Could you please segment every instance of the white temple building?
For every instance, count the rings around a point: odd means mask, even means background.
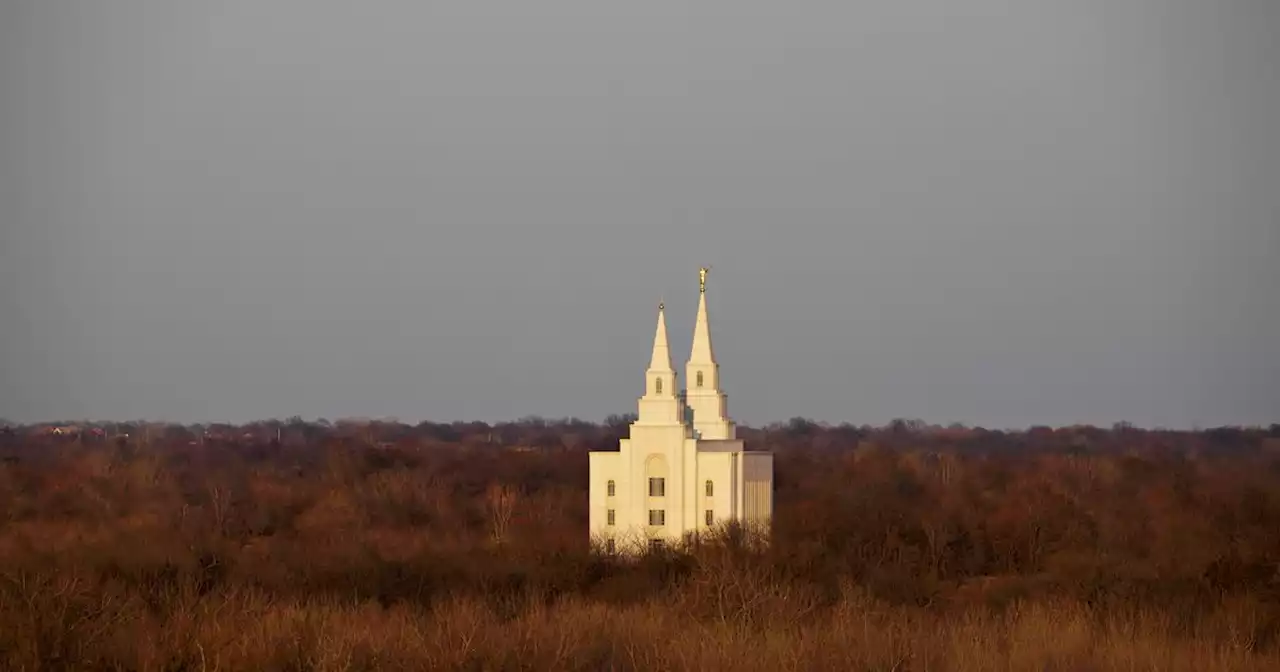
[[[720,387],[719,367],[712,347],[706,297],[706,269],[701,269],[699,302],[690,356],[685,368],[688,385],[683,391],[677,389],[677,374],[672,366],[663,304],[659,304],[656,332],[643,395],[638,402],[638,417],[616,451],[590,452],[589,526],[592,539],[610,552],[631,552],[662,544],[678,543],[691,533],[702,532],[732,520],[753,528],[767,531],[773,508],[773,455],[768,452],[746,450],[727,414],[726,396]]]

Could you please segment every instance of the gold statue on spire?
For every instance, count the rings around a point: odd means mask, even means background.
[[[706,283],[706,278],[708,273],[710,269],[709,267],[701,267],[699,270],[699,277],[700,293],[705,293]]]

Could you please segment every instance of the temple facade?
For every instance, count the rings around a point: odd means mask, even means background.
[[[746,449],[727,413],[727,398],[720,385],[720,372],[710,338],[705,268],[700,270],[699,301],[690,355],[685,367],[686,388],[680,390],[672,363],[663,304],[659,304],[656,331],[643,394],[638,401],[638,416],[617,450],[590,452],[590,533],[593,540],[609,552],[632,553],[659,545],[676,543],[731,520],[762,531],[770,525],[773,506],[773,454]]]

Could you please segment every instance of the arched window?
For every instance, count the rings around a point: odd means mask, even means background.
[[[696,374],[696,386],[700,388],[704,386],[704,376],[702,371],[698,371]]]
[[[655,394],[662,394],[663,387],[661,378],[655,378]]]
[[[647,478],[648,486],[648,497],[665,497],[665,478],[668,474],[668,469],[665,458],[660,454],[652,454],[646,459],[645,466],[645,474]]]
[[[705,496],[713,496],[713,483],[710,479],[705,482]]]

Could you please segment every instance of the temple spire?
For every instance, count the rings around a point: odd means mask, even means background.
[[[664,303],[659,303],[658,317],[649,371],[653,373],[662,372],[673,372],[670,354],[665,317]]]
[[[639,412],[637,422],[642,425],[683,426],[684,407],[676,387],[677,374],[672,366],[666,326],[664,305],[660,303],[651,359],[646,375],[645,394],[639,400]]]
[[[691,350],[690,363],[709,364],[715,364],[715,360],[710,333],[706,297],[706,279],[709,268],[704,267],[699,269],[699,302]]]
[[[727,415],[727,400],[720,387],[719,366],[715,358],[710,332],[706,293],[706,279],[709,268],[699,268],[699,302],[690,357],[686,366],[686,405],[692,413],[693,427],[697,437],[710,440],[732,440],[736,434],[734,425]]]

